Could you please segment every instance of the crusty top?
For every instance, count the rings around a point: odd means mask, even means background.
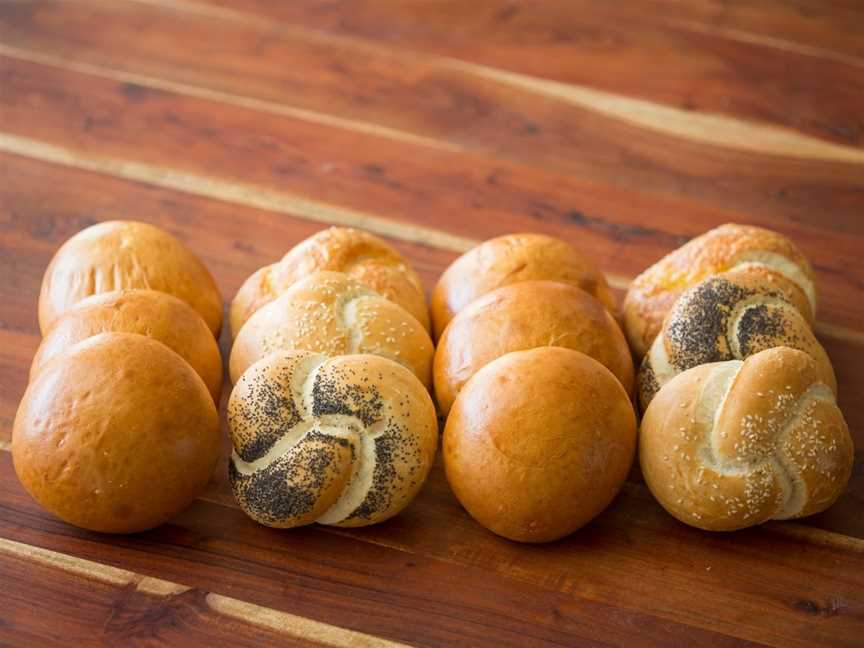
[[[640,434],[640,458],[643,474],[653,494],[668,511],[683,522],[708,530],[732,530],[774,519],[800,518],[823,510],[832,504],[843,491],[851,473],[853,448],[849,431],[830,388],[822,382],[814,360],[804,352],[778,346],[751,356],[743,362],[736,360],[697,366],[673,378],[652,400],[643,419]]]
[[[478,297],[497,288],[522,281],[547,280],[565,283],[579,287],[598,299],[614,314],[617,310],[615,299],[602,274],[573,246],[559,239],[541,234],[522,233],[505,235],[488,240],[467,252],[453,262],[442,275],[432,293],[431,306],[434,332],[437,339],[454,315]]]
[[[65,242],[54,256],[44,275],[39,300],[39,324],[44,336],[64,311],[88,296],[120,289],[141,288],[157,290],[171,294],[186,302],[201,315],[214,335],[218,335],[222,318],[222,300],[212,275],[194,253],[176,238],[158,227],[137,221],[107,221],[84,229]]]
[[[625,299],[624,308],[625,332],[634,351],[640,357],[644,355],[659,332],[664,318],[682,292],[711,275],[726,271],[738,266],[753,264],[767,266],[797,285],[807,298],[811,309],[803,314],[811,321],[816,309],[816,296],[813,271],[807,259],[787,237],[769,230],[747,225],[725,224],[707,232],[669,254],[640,274],[632,283]]]
[[[549,281],[525,281],[501,287],[480,297],[458,313],[447,327],[439,340],[434,362],[434,375],[436,395],[442,413],[447,413],[460,389],[474,373],[489,362],[509,352],[544,346],[560,346],[583,352],[607,367],[618,379],[628,393],[632,393],[634,372],[631,355],[622,331],[615,320],[597,299],[573,285]]]
[[[639,377],[640,400],[644,409],[659,388],[680,372],[700,364],[743,358],[774,346],[786,346],[807,352],[815,359],[823,381],[836,393],[836,379],[829,359],[801,312],[809,312],[809,304],[797,286],[773,271],[758,266],[742,267],[727,272],[711,276],[683,293],[667,316],[660,334],[655,339],[640,368]]]
[[[61,315],[41,342],[31,366],[31,379],[41,366],[76,343],[99,333],[112,332],[138,333],[158,340],[177,353],[192,366],[205,382],[215,402],[218,403],[221,393],[223,367],[217,343],[203,319],[186,303],[170,294],[159,291],[142,289],[130,289],[97,294],[82,300]]]
[[[303,241],[290,250],[279,262],[263,267],[251,275],[241,287],[231,305],[230,320],[232,335],[236,335],[251,315],[264,305],[274,300],[294,283],[310,274],[320,271],[342,272],[404,308],[428,330],[429,316],[422,284],[418,276],[407,260],[385,241],[364,231],[346,227],[332,227],[321,231]]]
[[[411,372],[390,360],[370,355],[356,355],[333,358],[306,352],[273,353],[250,367],[234,387],[228,403],[228,425],[234,449],[230,465],[230,478],[237,500],[249,515],[265,525],[287,527],[314,522],[344,526],[359,526],[380,522],[398,513],[410,502],[421,486],[431,466],[437,444],[437,421],[431,398]]]
[[[427,332],[419,322],[404,309],[342,273],[318,272],[298,281],[274,301],[262,307],[244,325],[233,344],[230,360],[230,375],[235,383],[247,367],[272,351],[296,349],[318,352],[333,356],[357,353],[369,353],[389,358],[411,369],[427,388],[431,387],[431,371],[434,348]]]

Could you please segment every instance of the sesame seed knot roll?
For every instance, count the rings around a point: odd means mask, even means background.
[[[410,369],[428,390],[431,386],[431,377],[434,346],[427,332],[415,318],[397,304],[386,299],[366,286],[342,273],[320,272],[298,281],[274,301],[260,308],[243,326],[233,344],[229,365],[231,381],[235,382],[250,365],[272,352],[280,350],[303,350],[322,353],[332,356],[363,353],[373,354],[388,358]]]
[[[640,463],[648,487],[663,507],[680,521],[706,530],[725,531],[749,527],[766,521],[798,518],[821,512],[833,504],[842,493],[850,477],[853,459],[853,442],[834,396],[810,354],[785,347],[776,347],[739,360],[699,365],[676,376],[658,392],[647,409],[641,425],[639,445]]]
[[[320,354],[296,351],[274,353],[249,367],[232,390],[228,405],[228,424],[233,450],[229,465],[230,484],[241,507],[252,519],[270,527],[287,528],[313,523],[350,527],[370,525],[386,520],[403,510],[419,491],[431,467],[437,447],[438,426],[434,406],[428,392],[411,372],[391,360],[371,355],[355,355],[330,358]]]

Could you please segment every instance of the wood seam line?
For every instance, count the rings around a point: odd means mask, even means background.
[[[210,592],[205,595],[207,606],[218,615],[286,635],[334,647],[356,648],[376,646],[399,647],[405,645],[375,636],[347,629]],[[193,588],[108,565],[28,544],[0,537],[0,554],[31,561],[56,569],[108,584],[119,586],[134,585],[136,590],[149,595],[165,598],[185,593]]]
[[[281,116],[285,116],[314,123],[427,147],[439,150],[458,152],[463,149],[457,144],[367,122],[330,115],[277,102],[234,94],[180,82],[176,82],[87,63],[74,61],[57,56],[7,45],[0,43],[0,54],[19,60],[36,63],[123,83],[129,83],[149,88],[166,91],[179,95],[212,101]]]
[[[714,113],[690,111],[575,84],[549,80],[449,57],[411,51],[411,56],[429,65],[462,72],[487,81],[492,81],[535,94],[558,100],[625,123],[677,138],[740,151],[793,158],[864,164],[864,150],[819,139],[781,126]],[[405,50],[370,42],[363,39],[298,27],[235,10],[203,5],[187,0],[126,0],[134,2],[231,21],[264,26],[294,35],[307,40],[322,40],[336,42],[404,57]]]
[[[451,252],[462,253],[478,245],[481,241],[448,233],[437,229],[396,221],[346,208],[308,199],[292,194],[260,186],[240,183],[164,167],[109,157],[88,155],[38,140],[0,132],[0,152],[102,174],[229,203],[283,214],[307,221],[325,224],[358,227],[382,236]],[[864,345],[864,332],[837,325],[817,322],[815,329],[817,334],[859,345]],[[614,273],[604,273],[612,287],[627,290],[632,278]]]

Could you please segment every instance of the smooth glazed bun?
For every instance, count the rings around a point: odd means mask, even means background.
[[[633,461],[636,441],[636,418],[630,399],[615,376],[596,361],[579,352],[558,347],[544,347],[506,354],[483,367],[466,383],[450,411],[443,437],[444,464],[448,481],[460,502],[478,522],[500,536],[523,542],[543,542],[558,539],[583,526],[608,506],[623,484]]]
[[[584,290],[601,301],[614,315],[617,309],[614,297],[603,275],[571,245],[559,239],[539,234],[510,234],[486,241],[456,259],[444,272],[432,293],[431,306],[433,324],[436,340],[440,337],[446,326],[457,312],[482,295],[501,287],[523,281],[548,280],[574,285]]]
[[[633,391],[634,370],[631,355],[624,336],[615,320],[599,301],[575,286],[549,281],[527,281],[505,286],[481,296],[459,312],[448,325],[440,339],[435,354],[433,374],[437,399],[441,413],[446,414],[463,386],[477,370],[506,353],[544,346],[560,346],[583,352],[607,367],[622,384],[628,394]]]
[[[305,352],[281,352],[270,355],[250,367],[235,385],[228,402],[228,425],[234,449],[229,466],[229,477],[236,499],[247,514],[260,523],[274,527],[287,528],[316,522],[331,525],[353,527],[379,523],[399,513],[416,495],[430,470],[437,446],[437,420],[430,396],[412,373],[399,364],[374,355],[355,355],[333,358]]]
[[[809,306],[801,290],[782,276],[762,268],[742,268],[710,277],[682,294],[668,315],[660,334],[656,337],[639,370],[639,395],[643,411],[658,390],[677,374],[700,364],[736,359],[742,360],[749,356],[772,347],[785,346],[805,351],[813,357],[823,382],[836,393],[836,379],[829,359],[800,310],[809,311]]]
[[[761,265],[784,277],[798,286],[807,298],[809,309],[801,312],[809,322],[814,320],[816,305],[816,293],[812,268],[806,258],[788,238],[775,232],[757,227],[734,224],[725,224],[707,232],[669,254],[642,273],[632,282],[624,302],[624,316],[625,332],[632,349],[640,357],[644,356],[662,326],[663,320],[682,292],[710,276],[741,266]]]
[[[222,384],[222,366],[220,353],[214,337],[204,321],[188,304],[169,294],[155,290],[133,289],[96,294],[83,300],[62,314],[42,341],[31,365],[31,380],[46,362],[82,340],[101,333],[112,332],[138,333],[155,339],[169,347],[187,361],[203,380],[215,402],[219,402]]]
[[[426,330],[404,309],[342,273],[321,272],[297,282],[277,299],[261,308],[244,324],[233,345],[230,358],[230,374],[232,382],[236,382],[247,368],[268,354],[278,350],[303,350],[323,353],[330,356],[364,353],[375,354],[398,362],[413,371],[427,389],[431,388],[431,370],[434,347]]]
[[[853,458],[853,446],[849,431],[829,386],[825,384],[812,356],[800,351],[778,346],[741,360],[701,365],[677,375],[657,393],[644,415],[640,435],[640,462],[646,482],[661,505],[680,521],[703,529],[720,531],[740,529],[774,519],[799,518],[825,510],[841,495],[850,477]]]
[[[184,301],[200,314],[214,335],[218,335],[222,318],[222,301],[213,277],[202,263],[184,244],[160,228],[136,221],[108,221],[86,228],[66,241],[54,256],[44,275],[39,300],[39,321],[42,334],[46,335],[59,316],[78,302],[91,295],[122,289],[141,288],[157,290],[171,294]]]
[[[236,336],[246,321],[261,307],[273,301],[297,281],[315,272],[324,271],[342,272],[404,308],[428,331],[429,327],[429,315],[422,283],[411,265],[393,248],[383,240],[366,232],[351,228],[333,227],[322,231],[303,241],[288,252],[281,261],[264,267],[252,274],[240,288],[231,305],[230,320],[232,336]]]
[[[71,524],[94,531],[118,533],[140,532],[164,523],[188,505],[205,488],[218,459],[220,447],[219,422],[214,402],[202,380],[188,363],[162,343],[141,335],[126,333],[104,333],[87,338],[43,366],[28,387],[18,409],[13,428],[12,451],[15,470],[23,486],[44,508]]]

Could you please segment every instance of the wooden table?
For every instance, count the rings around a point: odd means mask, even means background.
[[[160,642],[241,646],[265,642],[364,645],[386,640],[422,645],[848,645],[864,645],[864,57],[864,5],[854,1],[588,0],[450,2],[270,0],[107,0],[103,2],[0,2],[0,471],[0,644]],[[765,225],[793,237],[814,262],[822,297],[817,330],[837,367],[841,404],[859,448],[849,492],[828,512],[799,522],[775,523],[733,534],[710,534],[683,526],[667,515],[635,477],[597,521],[565,540],[545,546],[523,546],[494,537],[471,520],[450,493],[439,462],[420,496],[400,517],[362,531],[318,527],[282,532],[256,525],[237,508],[227,487],[224,460],[205,495],[171,523],[145,534],[112,537],[80,531],[45,514],[17,484],[8,451],[11,426],[39,337],[35,308],[42,272],[58,244],[88,224],[115,217],[154,221],[179,236],[206,261],[228,301],[247,275],[327,224],[351,224],[384,236],[412,260],[429,288],[446,265],[476,241],[515,230],[546,232],[574,242],[602,266],[621,295],[631,277],[683,241],[727,220]]]

